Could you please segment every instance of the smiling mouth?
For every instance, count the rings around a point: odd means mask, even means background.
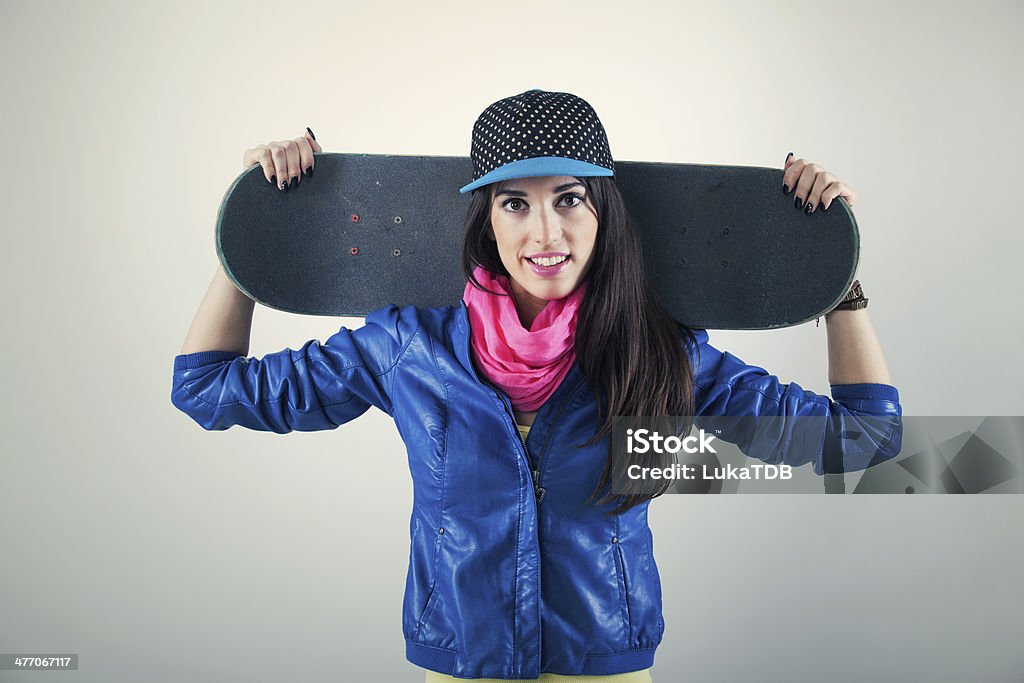
[[[533,258],[527,257],[527,260],[536,265],[543,266],[552,266],[557,265],[567,260],[569,258],[566,254],[565,256],[551,257]]]

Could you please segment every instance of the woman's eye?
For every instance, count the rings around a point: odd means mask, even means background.
[[[521,199],[515,198],[511,198],[502,202],[501,206],[512,212],[520,212],[520,208],[524,203]],[[584,198],[582,195],[575,193],[569,193],[559,198],[559,202],[568,199],[572,199],[577,200],[573,203],[564,205],[570,208],[578,206],[583,202]]]

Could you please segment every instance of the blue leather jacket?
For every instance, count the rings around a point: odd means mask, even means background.
[[[507,395],[481,379],[471,361],[467,312],[464,302],[457,306],[420,309],[390,305],[370,313],[361,329],[342,328],[324,344],[314,341],[257,359],[216,351],[179,355],[174,360],[172,403],[207,430],[222,430],[234,425],[279,432],[333,429],[375,406],[393,417],[407,450],[415,494],[410,526],[411,552],[403,604],[403,627],[408,661],[452,676],[532,679],[544,672],[563,674],[613,674],[651,667],[663,634],[662,595],[647,516],[649,501],[613,517],[584,503],[596,485],[607,454],[605,439],[589,448],[573,447],[594,435],[598,418],[591,391],[577,363],[537,414],[523,448]],[[709,345],[705,330],[695,330],[698,346],[690,348],[695,370],[697,415],[840,415],[840,425],[863,416],[894,416],[892,433],[882,436],[883,457],[898,453],[901,408],[896,387],[883,384],[832,385],[832,399],[802,390]],[[863,452],[840,452],[847,471],[868,466]],[[819,475],[826,467],[820,452],[811,465]]]

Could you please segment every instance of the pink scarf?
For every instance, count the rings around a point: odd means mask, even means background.
[[[488,289],[509,294],[502,296],[482,291],[468,281],[463,298],[467,306],[471,332],[471,344],[478,367],[487,378],[507,393],[515,409],[524,412],[534,412],[554,393],[575,360],[574,340],[579,307],[587,286],[586,280],[564,299],[550,300],[528,330],[522,325],[511,293],[507,276],[494,274],[478,265],[474,271],[475,280]]]

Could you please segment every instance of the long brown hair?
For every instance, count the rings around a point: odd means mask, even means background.
[[[592,438],[578,447],[590,446],[611,433],[615,416],[691,416],[693,412],[693,369],[686,349],[696,344],[692,330],[671,317],[648,280],[636,223],[628,212],[613,178],[604,176],[577,178],[587,187],[587,199],[597,211],[598,225],[593,257],[588,274],[588,290],[580,308],[574,344],[577,361],[594,394],[601,426]],[[477,264],[496,274],[509,275],[498,254],[496,243],[490,239],[491,184],[473,190],[464,225],[462,268],[466,278],[483,289],[472,273]],[[661,494],[670,486],[666,479],[652,491],[650,485],[644,485],[645,493],[610,495],[610,483],[628,481],[624,473],[630,462],[622,458],[612,459],[610,438],[609,450],[599,483],[590,497],[598,505],[620,500],[610,514],[618,514]],[[664,454],[644,464],[663,467],[674,463],[672,454]]]

